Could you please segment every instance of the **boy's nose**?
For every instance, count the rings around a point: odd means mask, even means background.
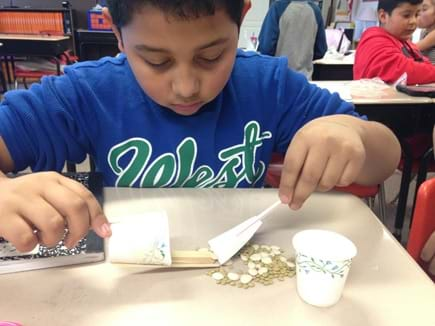
[[[188,99],[196,97],[199,93],[200,88],[200,84],[199,80],[192,71],[185,69],[181,69],[175,75],[172,84],[172,90],[178,98]]]

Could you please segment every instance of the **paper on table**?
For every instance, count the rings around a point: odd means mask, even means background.
[[[326,89],[331,93],[338,93],[341,99],[345,100],[346,101],[352,101],[351,91],[349,83],[340,84],[330,83],[321,83],[315,82],[316,85],[320,88]]]

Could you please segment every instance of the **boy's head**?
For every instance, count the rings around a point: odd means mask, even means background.
[[[104,14],[112,23],[112,27],[117,37],[120,50],[125,53],[136,79],[144,91],[157,103],[181,115],[193,115],[205,104],[213,100],[221,91],[227,83],[233,67],[237,50],[238,34],[244,0],[108,0],[109,11],[105,7]]]
[[[435,0],[423,0],[423,2],[417,21],[418,28],[431,29],[435,28]]]
[[[419,7],[423,0],[379,0],[378,7],[378,17],[382,28],[398,39],[405,41],[410,39],[417,26],[417,18],[419,11]]]

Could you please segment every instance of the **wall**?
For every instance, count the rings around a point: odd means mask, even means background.
[[[96,0],[69,0],[70,3],[75,12],[75,28],[87,28],[87,17],[86,13],[88,9],[92,8],[95,4]],[[20,7],[41,8],[62,8],[62,0],[12,0],[13,5]],[[0,7],[9,6],[10,4],[10,0],[0,0]]]
[[[251,8],[246,15],[241,27],[239,41],[238,45],[242,48],[249,48],[249,39],[253,34],[258,37],[261,27],[262,23],[267,12],[269,7],[269,0],[251,0],[252,4]]]

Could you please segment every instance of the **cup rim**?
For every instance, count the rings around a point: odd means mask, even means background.
[[[333,261],[343,261],[351,259],[355,257],[357,253],[357,249],[354,243],[349,239],[343,235],[334,231],[318,229],[308,229],[297,232],[291,240],[297,255],[299,253],[310,257]],[[341,250],[333,252],[328,252],[328,246],[334,245]],[[326,239],[330,241],[329,243],[325,244]]]

